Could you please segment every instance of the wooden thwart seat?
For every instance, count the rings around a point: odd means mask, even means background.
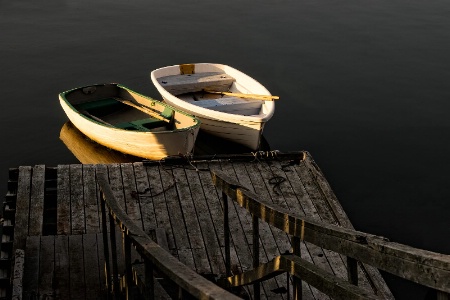
[[[201,107],[223,112],[234,113],[234,112],[245,115],[258,114],[262,105],[262,101],[246,100],[241,98],[235,97],[225,97],[221,98],[211,99],[205,100],[193,101],[191,103]]]
[[[158,78],[158,82],[170,93],[174,95],[201,91],[205,89],[217,91],[227,91],[231,85],[235,80],[234,78],[227,74],[215,72],[206,72],[204,73],[189,74],[179,75],[174,75]]]

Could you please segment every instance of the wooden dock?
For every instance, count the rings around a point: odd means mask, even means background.
[[[127,214],[150,236],[184,264],[213,281],[225,275],[225,259],[222,196],[212,182],[210,170],[219,170],[257,194],[290,211],[324,222],[348,228],[353,227],[318,166],[306,151],[283,156],[273,151],[265,154],[215,157],[211,156],[193,160],[175,159],[162,162],[144,162],[92,165],[27,166],[10,169],[7,194],[4,205],[4,221],[1,251],[1,276],[0,283],[4,296],[11,296],[10,283],[15,281],[17,287],[23,290],[23,300],[37,295],[42,299],[46,295],[51,299],[101,299],[104,295],[105,283],[103,249],[101,237],[100,191],[96,178],[98,171],[107,172],[114,194]],[[231,261],[233,275],[253,269],[252,246],[252,216],[232,201],[229,212],[229,222],[231,237]],[[347,279],[347,257],[306,242],[301,242],[302,258],[340,278]],[[291,251],[291,242],[287,234],[265,223],[260,223],[260,263],[268,262],[278,255]],[[358,275],[358,284],[385,299],[394,298],[376,268],[360,264]],[[285,273],[262,283],[260,293],[261,299],[287,299],[288,291],[293,287]],[[303,281],[303,299],[331,299]],[[13,266],[22,264],[20,255],[13,260],[14,254],[24,249],[24,276],[11,271]],[[241,289],[239,296],[253,298],[253,288]]]

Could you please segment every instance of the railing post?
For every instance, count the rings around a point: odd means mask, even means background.
[[[126,288],[125,286],[126,295],[126,299],[131,299],[131,288],[133,284],[132,274],[131,255],[131,243],[130,239],[125,231],[123,231],[123,241],[125,264],[126,272],[125,276],[125,280]]]
[[[101,193],[100,202],[102,218],[102,227],[103,247],[104,251],[105,267],[106,289],[107,287],[107,299],[110,299],[110,296],[112,292],[111,275],[111,273],[109,261],[109,252],[108,239],[107,232],[106,211],[105,204],[104,195],[105,194]]]
[[[154,287],[153,266],[150,261],[146,258],[144,259],[145,269],[145,285],[146,289],[145,298],[148,300],[152,300],[155,298],[154,289]]]
[[[112,279],[114,298],[117,299],[120,297],[120,292],[118,268],[117,257],[116,235],[115,225],[115,221],[112,215],[110,214],[109,214],[110,236],[111,247],[112,263],[113,270]]]
[[[223,204],[224,224],[224,232],[225,254],[225,258],[226,276],[228,277],[232,275],[231,272],[231,268],[230,247],[230,230],[229,225],[228,204],[228,199],[227,195],[223,192],[222,193]]]
[[[252,215],[252,220],[253,240],[253,268],[255,268],[259,266],[259,219],[256,215]],[[254,294],[254,298],[255,300],[259,300],[260,298],[260,283],[258,282],[253,284]]]
[[[351,284],[356,285],[358,285],[358,261],[355,259],[347,256],[347,268],[348,280]]]
[[[302,298],[302,283],[301,279],[296,276],[293,276],[293,299],[296,300],[301,300]],[[299,237],[293,236],[291,240],[293,249],[293,254],[297,256],[301,257],[301,240]]]

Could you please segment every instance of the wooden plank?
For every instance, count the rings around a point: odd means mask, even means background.
[[[15,251],[14,260],[14,264],[12,278],[12,299],[15,300],[21,300],[23,296],[23,282],[25,262],[25,251],[22,249],[18,249]]]
[[[70,234],[71,230],[70,219],[70,165],[58,165],[57,178],[57,234]]]
[[[84,263],[83,252],[82,235],[70,235],[68,240],[69,252],[69,259],[70,281],[70,299],[85,299],[86,294],[85,291],[86,284],[85,281]]]
[[[222,259],[221,264],[225,264],[224,258],[223,256],[225,252],[224,245],[223,211],[222,206],[222,202],[216,188],[212,182],[210,173],[207,171],[210,171],[210,167],[213,168],[220,167],[219,163],[210,162],[209,164],[205,162],[201,162],[196,164],[197,169],[200,169],[198,173],[201,183],[207,204],[210,216],[211,216],[215,230],[222,255]],[[242,270],[239,259],[237,255],[235,246],[232,240],[231,242],[230,255],[232,264],[232,268],[235,273],[243,271]],[[225,273],[221,271],[221,275]]]
[[[39,254],[40,258],[39,265],[39,283],[38,290],[39,288],[39,293],[44,299],[54,297],[53,281],[54,275],[54,260],[55,256],[54,249],[54,236],[41,236],[40,241],[40,250]]]
[[[201,274],[211,274],[211,268],[207,259],[207,255],[203,238],[197,214],[194,200],[193,200],[184,168],[173,168],[172,173],[174,175],[176,182],[176,188],[185,224],[193,254],[197,272]]]
[[[126,203],[127,213],[132,220],[143,227],[143,223],[141,215],[140,203],[139,198],[136,187],[136,180],[134,174],[133,165],[130,163],[122,163],[121,165],[122,179],[123,189]]]
[[[71,234],[81,234],[85,232],[85,219],[83,187],[83,166],[80,164],[71,164],[70,167],[70,188],[71,210]]]
[[[206,200],[207,207],[213,223],[214,229],[217,235],[219,246],[224,246],[223,237],[223,212],[220,197],[217,192],[215,187],[212,182],[209,168],[208,163],[204,162],[196,163],[196,167],[200,170],[198,174],[203,190],[203,194]]]
[[[183,167],[177,167],[172,169],[172,173],[175,179],[176,183],[176,188],[183,216],[190,243],[193,247],[204,248],[203,238],[202,238],[200,226],[199,225],[195,208],[187,180],[185,172]]]
[[[29,222],[28,234],[32,236],[33,235],[42,235],[43,223],[44,202],[45,182],[45,165],[36,165],[33,169],[32,177],[31,196],[30,207],[30,211],[29,215],[30,217]]]
[[[40,240],[40,236],[30,236],[26,239],[25,262],[25,269],[23,281],[23,292],[24,290],[23,299],[32,299],[38,294],[39,272]]]
[[[222,255],[211,216],[209,210],[203,188],[200,181],[199,172],[193,169],[185,169],[186,175],[196,212],[204,243],[211,267],[212,274],[225,274],[225,267]]]
[[[70,299],[70,289],[69,254],[69,243],[68,245],[69,236],[65,235],[56,235],[55,238],[55,280],[54,284],[55,290],[55,294],[59,295],[60,299]]]
[[[216,91],[227,91],[235,79],[227,74],[215,72],[207,72],[203,73],[199,73],[182,75],[172,75],[158,78],[157,80],[161,85],[164,88],[170,93],[176,95],[193,92],[201,91],[205,89]]]
[[[133,163],[135,182],[136,180],[136,195],[139,199],[144,233],[145,232],[150,235],[150,232],[156,228],[156,219],[152,196],[150,190],[149,178],[148,177],[147,172],[142,162]],[[167,219],[168,221],[168,214]]]
[[[101,292],[100,288],[101,286],[100,275],[103,269],[103,265],[99,265],[97,241],[97,234],[84,234],[82,237],[84,257],[85,281],[86,299],[93,299],[93,300],[101,298]]]
[[[122,209],[126,212],[127,208],[124,195],[123,185],[120,164],[113,163],[115,164],[111,164],[107,165],[108,172],[110,185],[116,199],[117,199],[118,203]]]
[[[19,169],[18,186],[17,190],[16,211],[15,220],[13,253],[18,249],[24,250],[26,245],[26,240],[28,233],[29,210],[30,206],[31,182],[31,167],[21,166]]]
[[[179,261],[183,263],[185,265],[193,270],[196,270],[193,253],[192,249],[178,249],[178,255]]]
[[[103,296],[107,292],[105,270],[106,269],[105,264],[104,250],[103,239],[102,233],[96,233],[97,247],[98,266],[99,272],[99,282],[100,282],[99,287],[99,291]]]
[[[86,233],[96,233],[101,231],[100,222],[100,214],[98,202],[98,193],[95,174],[95,165],[88,165],[84,164],[83,167],[84,203],[85,203],[85,213]]]
[[[185,224],[176,188],[175,187],[175,179],[170,169],[163,167],[158,168],[160,176],[161,186],[159,189],[151,189],[152,193],[158,194],[158,197],[153,197],[158,227],[164,227],[167,232],[173,232],[174,244],[178,250],[183,249],[190,249],[189,239]],[[166,210],[171,222],[164,221]],[[150,168],[148,171],[149,177],[154,171]],[[164,198],[159,197],[159,193],[163,193]],[[169,248],[170,246],[170,234],[169,236]],[[154,174],[153,178],[155,178],[157,174]],[[165,202],[161,202],[162,199]],[[169,224],[171,224],[171,229]]]
[[[321,219],[326,222],[335,225],[339,225],[339,224],[330,211],[328,204],[324,201],[323,196],[318,189],[316,183],[311,175],[309,170],[302,160],[299,165],[294,165],[293,167],[296,171],[301,179],[309,198],[314,205]]]
[[[169,252],[170,251],[167,240],[167,236],[166,232],[164,228],[156,228],[155,231],[156,243],[158,243],[158,245],[164,249]]]
[[[150,224],[145,228],[149,227],[148,232],[157,228],[161,228],[165,230],[167,235],[168,246],[172,254],[177,255],[176,244],[175,242],[174,231],[185,227],[180,227],[175,224],[182,220],[175,220],[172,222],[169,216],[168,206],[166,202],[165,191],[169,189],[174,189],[174,183],[172,179],[166,179],[170,182],[164,182],[169,185],[165,187],[162,182],[160,172],[158,166],[143,168],[148,177],[148,187],[146,183],[145,188],[141,191],[145,192],[140,196],[140,200],[143,205],[142,209],[145,214],[144,224]],[[187,240],[187,236],[183,237]]]

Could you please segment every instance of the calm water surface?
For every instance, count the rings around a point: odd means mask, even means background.
[[[119,82],[139,92],[159,98],[149,79],[149,71],[167,65],[194,62],[214,62],[228,64],[256,78],[281,99],[277,104],[275,116],[266,127],[265,136],[272,148],[284,151],[309,150],[322,169],[353,223],[357,229],[385,236],[395,241],[450,255],[450,155],[450,84],[450,1],[387,1],[229,1],[218,3],[211,1],[125,1],[113,0],[87,1],[83,0],[13,1],[0,0],[0,86],[2,98],[0,102],[1,126],[0,194],[6,194],[7,168],[23,165],[77,163],[76,159],[58,138],[61,128],[67,119],[58,103],[57,94],[62,91],[84,85],[107,82]],[[386,275],[386,279],[398,299],[426,299],[427,290]]]

